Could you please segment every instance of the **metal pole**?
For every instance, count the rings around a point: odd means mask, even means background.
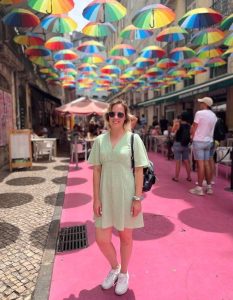
[[[230,182],[230,186],[229,188],[225,188],[226,192],[227,191],[233,192],[233,149],[232,147],[230,151],[231,165],[231,173],[230,177],[231,175]]]

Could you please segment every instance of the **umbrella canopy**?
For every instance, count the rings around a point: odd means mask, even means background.
[[[226,30],[233,31],[233,13],[227,17],[222,21],[220,25],[220,29],[224,30],[224,31]]]
[[[0,5],[8,5],[17,4],[26,0],[0,0]]]
[[[46,41],[45,46],[47,48],[53,51],[57,51],[65,49],[69,49],[73,47],[73,43],[68,40],[64,38],[59,36],[60,37],[53,37]]]
[[[94,70],[98,67],[94,64],[84,63],[80,65],[79,64],[78,70],[84,72],[89,72],[96,71]]]
[[[222,57],[225,58],[231,56],[229,57],[233,57],[233,48],[230,48],[222,54]]]
[[[196,53],[195,51],[188,47],[176,47],[178,48],[174,48],[170,53],[169,57],[174,60],[177,61],[178,61],[194,57]]]
[[[59,51],[54,54],[54,59],[57,60],[73,60],[78,59],[78,54],[73,51],[68,49],[64,49]]]
[[[51,51],[46,48],[42,46],[32,46],[28,47],[25,51],[25,54],[31,56],[49,56],[51,55]]]
[[[89,22],[88,24],[83,27],[82,32],[83,34],[94,37],[105,37],[110,35],[116,31],[116,30],[112,24],[110,23],[99,23]]]
[[[154,5],[150,5],[146,6],[137,12],[134,16],[132,20],[133,25],[134,25],[139,28],[149,29],[158,28],[165,26],[169,24],[173,21],[175,20],[175,13],[169,8],[161,4],[152,4]]]
[[[38,34],[34,33],[28,33],[24,35],[18,35],[14,37],[14,42],[16,42],[18,44],[28,46],[40,46],[44,45],[44,40]]]
[[[230,35],[226,37],[223,44],[230,47],[233,47],[233,33],[230,34]]]
[[[217,57],[222,55],[223,51],[223,50],[217,47],[211,46],[204,46],[199,49],[197,53],[197,57],[203,59]]]
[[[30,60],[35,64],[39,65],[40,66],[47,67],[49,66],[48,61],[43,58],[44,57],[38,56],[29,56],[29,60]]]
[[[130,45],[126,44],[118,44],[120,45],[116,45],[110,50],[109,54],[112,56],[130,56],[137,52],[136,51],[134,47]]]
[[[100,69],[101,73],[106,74],[115,74],[119,75],[121,73],[121,69],[118,67],[114,65],[108,65],[104,66],[102,69],[101,67],[101,71]]]
[[[148,46],[142,49],[140,53],[140,56],[146,58],[162,58],[165,54],[165,50],[164,50],[160,47],[152,45],[150,46]]]
[[[138,28],[131,24],[124,28],[120,33],[120,37],[124,39],[133,40],[139,40],[148,38],[152,36],[154,31],[145,29]]]
[[[138,57],[133,63],[132,65],[138,68],[143,68],[148,67],[154,64],[156,62],[152,59],[142,57]]]
[[[72,62],[64,60],[60,60],[58,61],[54,64],[54,68],[58,69],[62,69],[73,68],[75,69],[75,66]]]
[[[224,32],[216,28],[207,28],[196,33],[191,40],[191,43],[195,45],[206,45],[216,43],[223,39],[225,35]]]
[[[80,98],[75,100],[71,102],[55,109],[61,113],[67,113],[74,114],[87,115],[95,113],[101,115],[103,115],[107,109],[108,107],[108,103],[103,102],[95,100],[88,98],[82,97]]]
[[[94,22],[103,22],[101,23],[108,22],[113,22],[117,21],[121,19],[125,16],[127,11],[125,7],[120,3],[118,1],[112,0],[94,0],[85,7],[82,13],[83,16],[88,20]]]
[[[16,9],[12,9],[8,14],[3,17],[3,22],[7,25],[17,27],[34,27],[40,24],[40,20],[35,14],[28,10],[19,8],[14,8]]]
[[[188,35],[188,32],[184,29],[178,26],[172,26],[174,27],[170,27],[166,28],[159,33],[156,37],[156,41],[157,40],[161,42],[174,42],[182,40]]]
[[[126,65],[130,63],[130,62],[126,57],[120,56],[111,56],[105,61],[109,64],[115,63],[121,65]]]
[[[87,41],[80,44],[77,48],[77,50],[85,53],[95,53],[100,52],[105,50],[105,48],[103,44],[94,40],[90,40],[92,41]]]
[[[203,61],[201,59],[194,57],[193,58],[187,59],[182,63],[182,66],[186,68],[192,68],[196,67],[201,66],[203,65]]]
[[[105,58],[99,54],[94,54],[90,55],[87,55],[82,57],[81,61],[84,63],[95,64],[103,63],[105,60]]]
[[[207,70],[203,67],[195,67],[191,69],[187,72],[187,75],[195,75],[207,72]]]
[[[74,1],[72,0],[28,0],[28,5],[35,10],[46,14],[61,14],[66,13],[73,9],[74,7]]]
[[[174,60],[167,58],[163,58],[165,59],[161,59],[157,64],[157,67],[160,68],[164,69],[168,69],[168,68],[176,66],[178,63]]]
[[[77,24],[72,18],[68,16],[58,15],[48,15],[50,16],[46,17],[41,21],[41,25],[45,30],[56,33],[68,33],[73,31],[77,28]]]
[[[219,57],[214,57],[216,58],[212,58],[207,61],[204,66],[205,67],[216,67],[221,66],[226,64],[226,61]]]
[[[187,12],[178,22],[178,23],[182,28],[189,29],[208,27],[209,27],[222,21],[222,15],[218,12],[210,8],[197,8]]]

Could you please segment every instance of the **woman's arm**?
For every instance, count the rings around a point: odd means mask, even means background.
[[[93,208],[94,214],[98,217],[100,217],[102,214],[102,208],[100,199],[99,194],[100,196],[100,187],[101,169],[102,169],[100,165],[96,165],[94,166],[93,175]]]
[[[143,180],[143,167],[135,167],[135,196],[140,197],[142,196]],[[134,200],[132,201],[131,212],[132,216],[135,217],[140,213],[142,208],[141,205],[141,201],[139,200]]]

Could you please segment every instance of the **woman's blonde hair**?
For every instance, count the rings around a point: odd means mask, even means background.
[[[105,122],[105,124],[106,128],[110,129],[109,121],[109,117],[108,113],[112,111],[113,107],[118,104],[121,104],[123,106],[125,115],[124,128],[126,130],[131,130],[131,114],[129,113],[129,109],[127,103],[123,100],[119,98],[117,98],[112,102],[110,103],[108,108],[104,116]]]

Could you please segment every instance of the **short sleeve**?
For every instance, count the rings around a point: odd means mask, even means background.
[[[146,167],[149,165],[149,161],[146,149],[143,142],[138,134],[134,134],[134,146],[133,144],[134,150],[134,155],[135,167]]]
[[[194,119],[194,123],[198,124],[200,120],[200,112],[198,112],[200,111],[196,112]]]
[[[88,163],[89,163],[93,165],[101,165],[100,160],[100,142],[98,138],[95,140],[93,145],[88,159]]]

